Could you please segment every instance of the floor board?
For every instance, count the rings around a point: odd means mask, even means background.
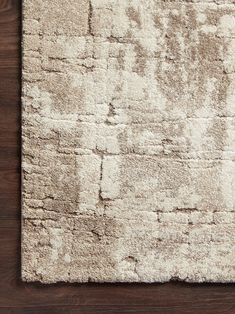
[[[51,313],[138,313],[153,313],[166,314],[170,313],[191,314],[231,314],[235,313],[235,285],[211,284],[189,284],[172,282],[165,284],[71,284],[61,283],[54,285],[42,285],[38,283],[22,283],[20,277],[20,138],[20,50],[21,0],[0,0],[0,140],[0,313],[32,314]]]

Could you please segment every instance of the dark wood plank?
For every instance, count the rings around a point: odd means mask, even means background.
[[[197,314],[235,314],[235,285],[211,284],[189,284],[172,282],[165,284],[73,284],[60,283],[53,285],[42,285],[38,283],[23,283],[20,278],[20,155],[20,39],[20,21],[21,15],[20,10],[21,0],[0,0],[0,140],[0,313],[28,314],[55,313],[157,313],[165,314],[172,313],[189,314],[193,313]]]
[[[21,38],[20,33],[21,1],[15,0],[0,0],[0,219],[19,219],[20,215],[20,189],[19,185],[20,179],[20,87],[20,44]]]

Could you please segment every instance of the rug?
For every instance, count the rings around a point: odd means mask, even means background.
[[[23,0],[22,170],[22,280],[27,281],[39,281],[44,283],[65,282],[163,282],[174,280],[193,282],[235,282],[235,6],[233,0],[125,0]]]

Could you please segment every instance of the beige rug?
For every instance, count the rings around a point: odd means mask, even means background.
[[[47,283],[60,281],[81,282],[91,281],[104,282],[162,282],[170,280],[228,282],[235,281],[235,5],[233,0],[90,0],[24,0],[23,11],[23,180],[22,233],[22,278],[26,281],[40,281]]]

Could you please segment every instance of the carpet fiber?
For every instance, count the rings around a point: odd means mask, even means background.
[[[162,282],[177,279],[192,282],[212,281],[217,282],[235,282],[235,5],[233,0],[126,0],[23,0],[23,48],[22,137],[23,141],[22,158],[23,179],[22,196],[22,280],[49,283],[60,281],[79,282],[95,281],[100,282]]]

